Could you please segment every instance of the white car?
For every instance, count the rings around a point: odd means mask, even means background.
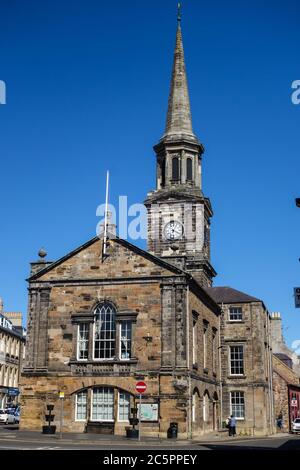
[[[292,432],[295,433],[300,433],[300,418],[296,418],[292,423]]]
[[[1,409],[0,412],[0,423],[7,424],[15,424],[18,422],[13,412],[7,410]]]

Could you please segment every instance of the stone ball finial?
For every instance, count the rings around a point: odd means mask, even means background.
[[[44,248],[41,248],[38,253],[39,257],[42,259],[44,259],[47,255],[47,253]]]

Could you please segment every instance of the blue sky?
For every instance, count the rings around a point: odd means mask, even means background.
[[[176,0],[135,0],[106,2],[87,0],[33,1],[0,0],[0,79],[7,83],[7,105],[0,105],[0,145],[1,167],[0,202],[1,230],[0,261],[0,294],[4,299],[6,310],[26,311],[29,262],[37,259],[37,252],[42,245],[47,249],[49,259],[54,260],[94,236],[98,220],[95,214],[97,205],[105,200],[105,169],[111,171],[111,202],[116,203],[119,195],[128,195],[129,203],[142,202],[147,192],[155,187],[155,159],[152,146],[157,143],[164,129],[176,27]],[[182,25],[193,118],[193,128],[206,149],[203,160],[204,191],[211,199],[215,214],[212,223],[212,263],[219,274],[214,285],[229,285],[263,299],[270,311],[282,311],[288,343],[300,338],[299,310],[294,309],[293,287],[300,285],[300,211],[294,204],[294,197],[300,197],[299,176],[299,137],[300,107],[291,103],[291,82],[300,78],[299,45],[299,21],[300,5],[298,0],[229,0],[199,1],[185,0]]]

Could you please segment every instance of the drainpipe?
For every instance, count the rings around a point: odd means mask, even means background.
[[[251,350],[252,364],[252,405],[253,411],[252,409],[253,417],[253,423],[252,433],[253,437],[255,434],[255,399],[254,392],[255,394],[254,379],[254,347],[253,328],[253,307],[252,303],[250,308],[251,314],[251,344],[252,352]]]
[[[273,383],[273,366],[272,359],[271,338],[271,328],[269,315],[267,312],[268,338],[268,349],[269,377],[269,385],[270,393],[269,397],[270,405],[270,428],[272,435],[275,431],[274,426],[274,404]]]
[[[187,284],[186,312],[187,332],[187,346],[186,350],[187,358],[188,382],[188,402],[187,423],[187,437],[188,439],[192,439],[192,416],[191,395],[191,386],[190,365],[190,331],[189,324],[190,326],[189,319],[190,321],[189,314],[189,287]]]
[[[222,357],[221,350],[222,352],[221,337],[221,318],[223,314],[223,302],[221,308],[221,313],[219,316],[219,345],[218,349],[219,355],[218,353],[219,359],[219,373],[220,393],[220,430],[222,429],[223,415],[223,392],[222,373]]]

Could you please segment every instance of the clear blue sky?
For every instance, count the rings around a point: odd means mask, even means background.
[[[110,1],[75,0],[67,1],[1,0],[0,5],[0,79],[7,83],[7,104],[0,106],[1,199],[0,294],[4,299],[6,309],[26,311],[29,262],[35,260],[40,246],[45,247],[53,261],[95,235],[97,205],[105,200],[105,169],[111,170],[111,201],[116,202],[119,195],[128,195],[130,203],[143,201],[147,192],[155,187],[155,161],[152,145],[158,142],[164,128],[176,26],[176,0]],[[229,285],[263,299],[270,311],[282,311],[288,343],[300,338],[300,310],[294,308],[293,287],[300,284],[300,210],[295,207],[294,198],[300,195],[299,175],[300,107],[291,104],[291,82],[300,78],[299,43],[300,0],[221,0],[207,1],[185,0],[183,7],[183,34],[192,107],[194,129],[206,149],[203,162],[204,191],[211,199],[215,213],[212,224],[212,263],[219,274],[214,285]]]

